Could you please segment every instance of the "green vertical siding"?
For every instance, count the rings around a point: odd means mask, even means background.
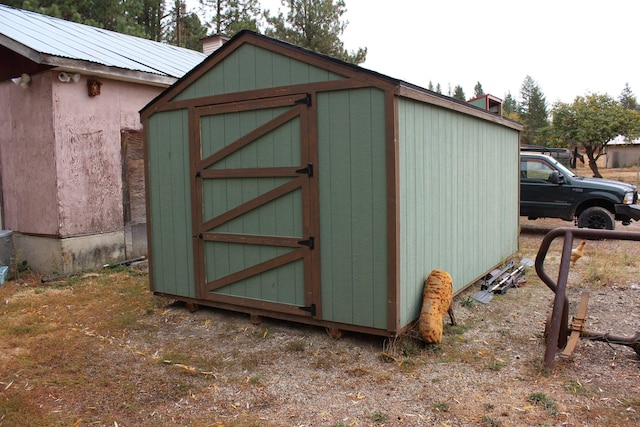
[[[219,170],[253,168],[298,167],[302,166],[301,151],[300,117],[296,117],[249,143],[210,166],[211,169]],[[224,223],[209,231],[239,235],[303,238],[303,197],[301,189],[296,189]],[[303,306],[304,302],[304,266],[301,259],[215,290],[215,294],[252,298],[261,300]],[[203,179],[203,213],[205,222],[225,213],[289,182],[295,178],[274,176],[270,177],[247,177]],[[276,117],[286,112],[291,106],[202,116],[200,122],[202,156],[206,158]],[[294,248],[252,244],[237,244],[209,241],[204,241],[206,282],[211,282],[293,251]]]
[[[401,322],[405,325],[419,316],[424,281],[432,269],[442,269],[452,274],[455,290],[460,290],[495,265],[517,251],[519,207],[518,194],[518,144],[518,131],[452,111],[406,99],[399,99],[400,244]]]
[[[318,94],[318,137],[319,165],[318,172],[319,186],[322,307],[323,319],[350,324],[387,329],[387,238],[384,92],[374,89],[352,90]]]
[[[296,118],[252,142],[209,167],[214,170],[303,166],[301,142],[316,135],[301,135],[301,130],[317,128],[317,164],[312,179],[318,179],[318,212],[319,226],[318,247],[322,320],[382,330],[398,323],[403,327],[419,316],[424,280],[432,269],[443,269],[452,274],[457,291],[518,250],[518,132],[499,124],[414,100],[398,98],[398,111],[386,111],[385,91],[374,87],[320,92],[317,83],[345,79],[344,75],[247,43],[236,46],[220,61],[214,56],[203,74],[170,101],[184,101],[225,94],[240,100],[242,92],[275,89],[251,94],[276,94],[281,87],[310,84],[308,91],[315,93],[310,126]],[[145,124],[148,135],[148,190],[154,291],[195,299],[195,288],[191,214],[188,111],[184,109],[152,113]],[[238,235],[306,238],[304,224],[316,227],[315,218],[303,218],[306,191],[295,190],[208,231]],[[305,305],[305,262],[298,260],[212,291],[219,295],[243,297],[298,306]],[[292,178],[281,176],[265,177],[259,176],[206,178],[203,174],[201,211],[205,222],[281,185]],[[258,108],[254,111],[232,111],[232,103],[227,111],[200,117],[201,159],[210,156],[290,108]],[[260,240],[253,245],[210,240],[204,241],[203,265],[207,281],[213,281],[295,250]],[[388,217],[387,184],[387,144],[396,143],[399,181],[397,199],[399,236],[389,236]],[[389,319],[389,288],[398,287],[397,319]],[[398,119],[395,123],[398,141],[386,141],[388,117],[396,112]],[[388,283],[389,265],[398,266],[399,283]],[[398,259],[389,259],[388,244],[398,242]],[[371,73],[373,86],[378,78]],[[305,56],[296,49],[291,54]]]
[[[216,294],[245,297],[274,302],[302,306],[304,305],[304,273],[302,260],[298,260],[283,266],[272,269],[244,280],[237,281],[220,289],[215,291]],[[208,242],[205,246],[205,255],[207,262],[207,280],[214,280],[269,260],[276,256],[284,254],[294,250],[290,248],[255,245],[246,245],[215,242]]]
[[[155,291],[187,297],[195,297],[195,290],[193,270],[193,256],[191,218],[191,207],[189,173],[188,113],[185,109],[176,111],[157,113],[149,118],[147,127],[148,139],[148,156],[149,178],[148,187],[150,206],[151,245],[153,253],[153,285]]]
[[[334,73],[294,59],[248,44],[244,44],[175,97],[174,100],[182,100],[193,99],[206,96],[291,85],[326,81],[342,79],[343,77]]]

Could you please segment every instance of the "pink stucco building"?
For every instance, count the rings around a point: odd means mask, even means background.
[[[94,28],[0,5],[0,161],[1,229],[12,230],[16,258],[27,261],[32,268],[45,273],[64,273],[146,255],[146,231],[142,142],[139,110],[166,88],[205,58],[202,53]],[[46,26],[49,30],[46,35],[37,30]]]

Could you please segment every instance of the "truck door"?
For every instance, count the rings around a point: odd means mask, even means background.
[[[520,171],[521,171],[520,208],[520,216],[536,217],[548,217],[561,218],[570,220],[573,216],[571,208],[571,185],[567,182],[553,183],[551,179],[553,173],[558,171],[550,164],[541,159],[533,159],[521,158]]]

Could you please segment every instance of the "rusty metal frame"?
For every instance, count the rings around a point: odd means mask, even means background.
[[[640,232],[632,232],[605,230],[581,229],[562,227],[550,231],[544,238],[540,246],[535,262],[536,272],[540,278],[555,294],[553,309],[550,322],[547,326],[548,332],[544,362],[546,368],[552,368],[557,350],[566,347],[569,328],[568,318],[569,302],[566,293],[567,281],[570,265],[570,259],[574,238],[593,240],[599,240],[603,239],[640,241]],[[564,237],[564,242],[557,283],[551,278],[544,268],[544,261],[552,241],[559,237]],[[586,331],[582,331],[580,337],[603,341],[602,337],[608,336],[618,344],[629,345],[640,355],[637,341],[640,333],[636,334],[633,338],[618,337]]]

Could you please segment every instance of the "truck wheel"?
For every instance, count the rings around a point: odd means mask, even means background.
[[[606,209],[602,207],[594,206],[583,211],[578,218],[578,227],[582,228],[614,230],[615,226],[615,220],[613,215]]]

